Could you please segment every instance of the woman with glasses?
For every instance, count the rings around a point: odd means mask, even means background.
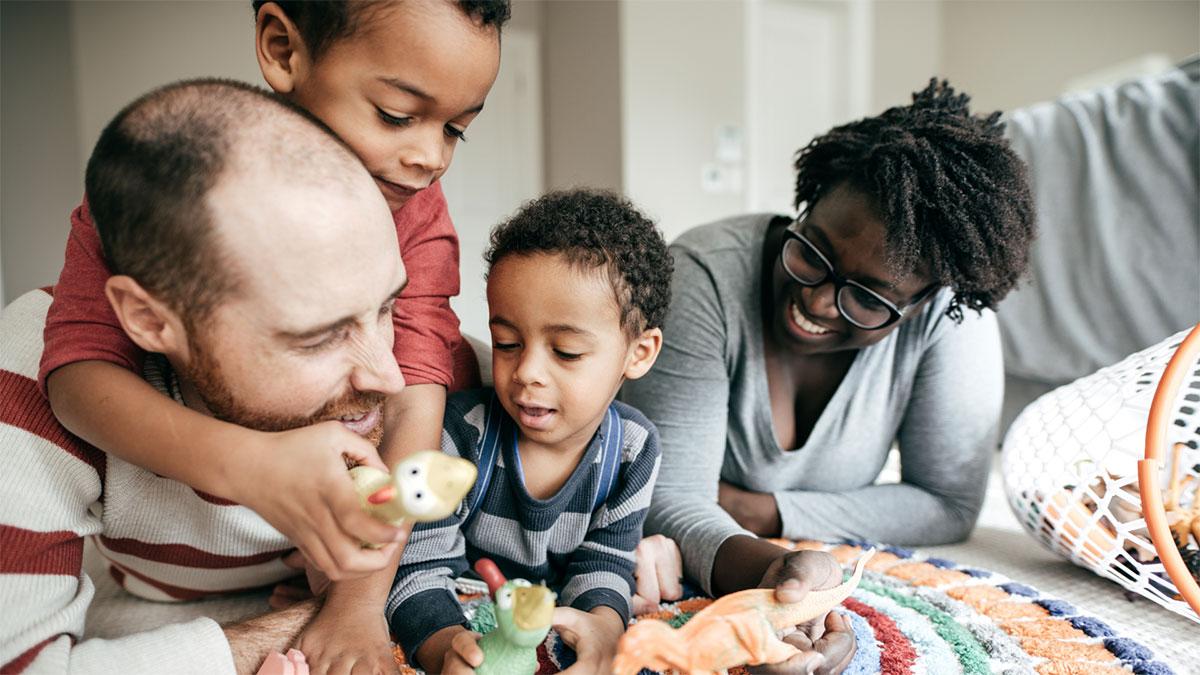
[[[998,115],[972,116],[967,100],[944,83],[933,81],[907,105],[830,130],[797,153],[795,202],[800,218],[750,214],[694,228],[674,242],[673,296],[659,361],[647,377],[627,384],[623,397],[657,424],[662,440],[662,465],[646,528],[676,540],[682,552],[684,572],[711,593],[719,594],[781,580],[779,570],[803,561],[760,537],[862,539],[904,545],[935,545],[964,539],[971,530],[983,500],[990,455],[996,446],[1003,378],[999,335],[992,309],[1012,289],[1025,267],[1035,224],[1024,167],[1003,137]],[[902,480],[898,484],[874,485],[893,443],[902,453]],[[655,595],[642,574],[638,593]]]

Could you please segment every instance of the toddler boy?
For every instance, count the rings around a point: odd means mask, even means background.
[[[613,399],[624,380],[644,376],[659,354],[673,266],[665,242],[650,220],[624,199],[604,192],[572,191],[551,194],[532,202],[492,233],[487,286],[495,388],[457,393],[447,401],[442,450],[477,463],[480,477],[456,514],[443,521],[417,527],[408,543],[387,604],[388,623],[410,660],[431,673],[469,672],[483,661],[476,634],[469,632],[453,581],[480,557],[492,558],[507,577],[547,583],[559,596],[553,624],[576,651],[582,672],[607,672],[630,613],[635,554],[659,465],[659,438],[653,425],[636,410]]]

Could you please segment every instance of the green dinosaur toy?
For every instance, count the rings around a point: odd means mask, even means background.
[[[494,562],[486,558],[476,561],[475,569],[488,586],[495,604],[496,628],[482,637],[479,644],[485,655],[483,664],[475,669],[476,675],[531,675],[538,670],[537,648],[545,639],[550,628],[557,595],[543,585],[535,586],[522,579],[507,581]]]

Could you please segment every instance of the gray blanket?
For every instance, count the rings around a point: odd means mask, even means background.
[[[1198,192],[1200,161],[1200,58],[1194,58],[1171,71],[1017,110],[1008,117],[1008,134],[1017,152],[1028,162],[1041,231],[1031,260],[1032,280],[1006,299],[998,311],[1008,374],[1046,384],[1064,383],[1094,371],[1200,321],[1200,206]]]

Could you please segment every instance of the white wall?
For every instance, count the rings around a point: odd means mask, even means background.
[[[622,189],[659,220],[670,239],[689,227],[744,210],[746,193],[709,193],[701,189],[700,168],[714,158],[718,125],[746,126],[746,3],[739,0],[634,0],[579,2],[516,0],[511,28],[538,36],[542,57],[543,118],[545,186],[584,184]],[[151,87],[186,76],[217,75],[260,82],[252,51],[252,16],[246,0],[194,2],[28,2],[0,1],[2,177],[0,184],[0,280],[6,301],[28,289],[53,282],[61,265],[69,212],[81,198],[83,165],[103,124],[123,105]],[[1087,2],[1049,0],[888,0],[875,2],[869,113],[903,102],[933,74],[943,75],[972,95],[979,109],[1009,108],[1055,97],[1071,79],[1147,53],[1160,52],[1175,60],[1200,50],[1200,2],[1155,0]]]
[[[1073,78],[1150,53],[1162,53],[1175,63],[1200,50],[1200,3],[1193,0],[1158,0],[1081,2],[1073,0],[979,0],[943,2],[942,69],[954,84],[971,93],[979,110],[1007,110],[1054,98],[1062,93]]]
[[[547,85],[544,89],[545,161],[547,189],[559,189],[582,186],[620,190],[622,186],[622,123],[619,18],[621,4],[614,1],[571,2],[552,1],[544,3],[545,22],[543,72]]]
[[[911,101],[911,93],[922,88],[930,77],[940,74],[942,70],[942,46],[943,14],[942,3],[935,0],[889,0],[875,3],[874,29],[873,78],[870,109],[872,115],[894,105],[902,105]]]
[[[249,1],[163,2],[88,0],[72,3],[72,37],[78,101],[79,153],[85,162],[104,125],[126,104],[155,87],[181,79],[208,76],[233,78],[261,86],[262,82],[253,47],[254,17]]]
[[[467,135],[469,142],[461,143],[456,151],[453,164],[442,180],[451,216],[459,235],[461,293],[452,303],[464,333],[486,340],[489,334],[484,277],[486,270],[482,257],[488,245],[491,229],[514,212],[520,204],[543,193],[545,186],[543,163],[543,120],[541,39],[532,16],[519,24],[520,12],[538,12],[538,4],[524,2],[516,4],[513,21],[504,30],[500,70],[483,112],[471,125]]]
[[[934,75],[949,77],[954,85],[970,93],[978,110],[1007,110],[1055,98],[1076,78],[1158,53],[1174,64],[1200,50],[1200,3],[1193,0],[1128,0],[1124,1],[1036,0],[885,0],[875,3],[874,80],[872,100],[874,110],[908,102],[910,93]]]
[[[827,0],[760,0],[747,4],[746,125],[747,151],[744,208],[752,212],[794,213],[794,164],[796,151],[832,127],[869,114],[871,93],[872,3],[862,0],[832,2]]]
[[[61,267],[71,211],[81,200],[85,164],[104,125],[124,105],[154,87],[187,77],[216,76],[262,84],[253,49],[253,14],[248,0],[210,0],[202,2],[157,2],[94,0],[71,2],[8,2],[0,2],[3,54],[3,173],[0,226],[4,303],[30,289],[55,282]],[[452,216],[459,218],[463,244],[465,316],[476,317],[483,309],[480,257],[488,230],[524,200],[542,192],[542,168],[540,79],[537,75],[543,3],[516,0],[508,29],[513,38],[506,43],[532,51],[536,82],[515,82],[511,73],[502,74],[509,104],[519,91],[534,98],[529,115],[510,105],[506,113],[489,109],[479,118],[458,157],[465,175],[451,204]],[[510,170],[510,160],[524,162],[520,172]],[[518,136],[526,144],[518,150],[513,144]],[[511,181],[491,181],[497,174]]]
[[[83,196],[83,169],[102,128],[121,107],[153,87],[186,77],[219,76],[259,83],[259,72],[253,56],[253,16],[248,2],[131,2],[92,0],[85,2],[0,2],[3,42],[3,209],[0,213],[0,235],[3,239],[4,301],[56,280],[62,264],[70,213]]]
[[[621,7],[621,84],[623,135],[622,142],[624,187],[627,195],[658,221],[668,240],[696,225],[743,211],[743,194],[710,194],[701,189],[701,167],[714,159],[717,127],[727,124],[745,127],[744,78],[744,4],[733,0],[681,0],[673,3],[650,0],[623,0]]]
[[[0,256],[4,256],[0,269],[0,306],[31,289],[55,283],[62,263],[70,211],[80,201],[82,173],[76,118],[77,98],[74,75],[69,6],[62,2],[0,2],[0,120]]]

